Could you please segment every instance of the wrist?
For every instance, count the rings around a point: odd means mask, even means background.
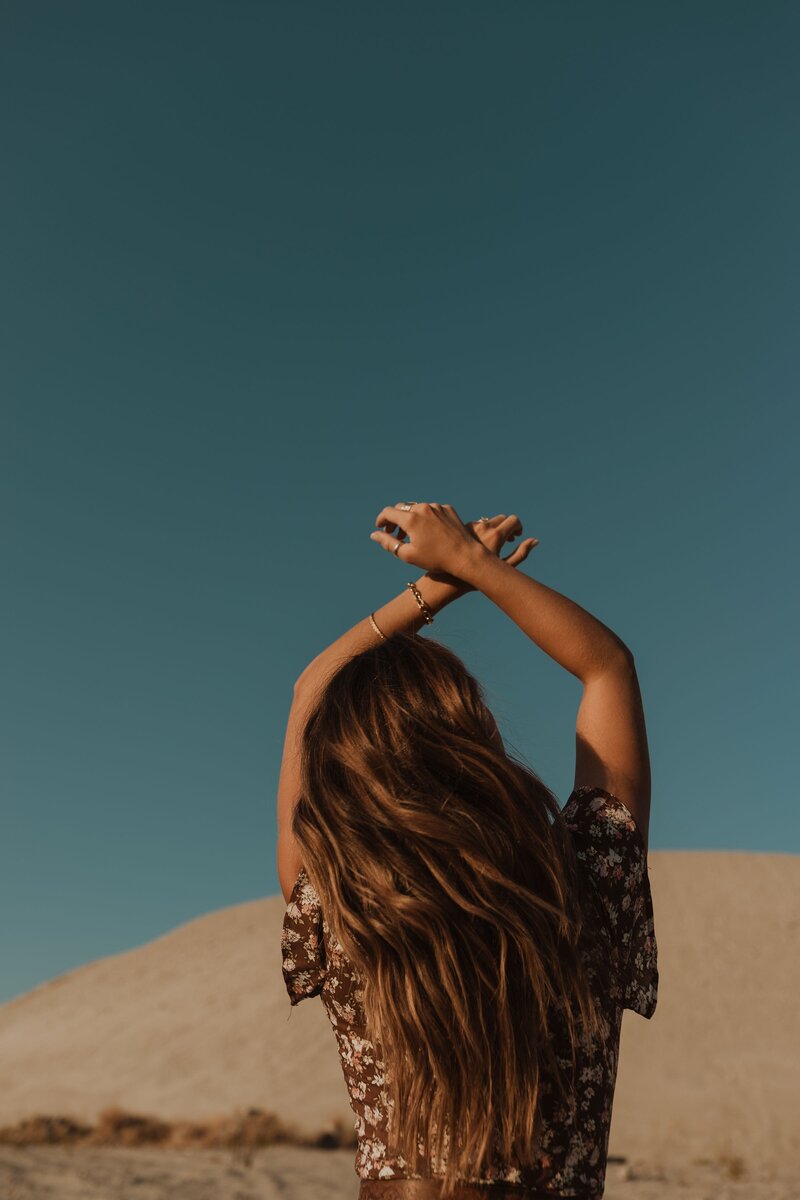
[[[469,585],[454,576],[443,576],[435,572],[426,572],[415,580],[418,589],[425,602],[431,609],[435,613],[471,589]]]
[[[480,590],[480,581],[488,568],[495,564],[502,565],[502,560],[476,539],[476,544],[465,550],[459,565],[458,576],[464,583],[468,590]]]

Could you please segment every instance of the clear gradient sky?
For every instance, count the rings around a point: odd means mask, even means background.
[[[579,602],[618,632],[635,653],[646,707],[653,774],[650,848],[800,852],[796,778],[798,339],[800,168],[797,151],[799,6],[791,3],[343,3],[5,3],[0,38],[2,105],[2,555],[5,568],[1,1000],[91,959],[138,945],[197,915],[278,891],[275,861],[276,783],[293,680],[315,653],[416,576],[367,539],[379,508],[403,498],[452,502],[464,519],[513,510],[542,542],[523,568]],[[572,784],[578,685],[480,595],[446,609],[429,632],[455,649],[483,681],[504,734],[564,801]]]

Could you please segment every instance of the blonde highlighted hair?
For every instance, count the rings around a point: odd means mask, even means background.
[[[550,1078],[566,1102],[573,1088],[577,1042],[605,1027],[585,968],[584,898],[574,850],[556,798],[532,769],[506,750],[479,682],[451,649],[428,637],[402,632],[347,660],[328,681],[305,723],[301,755],[301,792],[291,823],[306,870],[320,897],[328,925],[360,976],[367,1033],[385,1064],[388,1093],[390,1153],[401,1155],[411,1173],[441,1177],[444,1197],[495,1161],[532,1163],[538,1145],[542,1078]],[[572,1069],[566,1074],[554,1048],[555,1020],[568,1033]]]

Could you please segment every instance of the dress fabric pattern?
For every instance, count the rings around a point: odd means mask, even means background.
[[[577,1090],[566,1105],[546,1078],[541,1083],[542,1145],[535,1162],[496,1162],[462,1182],[474,1184],[515,1184],[554,1197],[603,1197],[613,1099],[616,1081],[622,1012],[627,1008],[651,1019],[657,1006],[658,971],[652,900],[644,841],[632,815],[622,801],[601,787],[575,788],[561,812],[574,843],[579,864],[590,882],[591,913],[586,915],[598,946],[607,954],[612,967],[610,988],[602,989],[589,954],[586,959],[589,978],[595,983],[606,1026],[603,1038],[586,1039],[578,1046]],[[317,893],[302,867],[284,914],[281,942],[283,976],[292,1006],[319,994],[333,1030],[353,1112],[358,1143],[354,1167],[361,1180],[438,1178],[432,1159],[426,1177],[414,1172],[401,1156],[392,1154],[387,1144],[388,1104],[386,1069],[366,1035],[359,976],[328,927]],[[565,1021],[559,1031],[559,1016],[555,1014],[556,1038],[561,1040],[560,1064],[569,1069],[570,1057]]]

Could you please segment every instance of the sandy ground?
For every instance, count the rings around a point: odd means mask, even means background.
[[[0,1200],[356,1200],[358,1188],[351,1151],[311,1151],[281,1146],[259,1151],[250,1158],[228,1152],[44,1147],[18,1149],[0,1145]],[[609,1163],[606,1184],[605,1200],[796,1200],[800,1195],[800,1177],[769,1178],[765,1175],[732,1180],[724,1168],[698,1165],[672,1170],[662,1168]]]
[[[800,917],[800,856],[734,852],[652,851],[649,861],[659,953],[659,1005],[652,1020],[625,1012],[609,1154],[628,1163],[670,1164],[665,1178],[621,1179],[619,1166],[609,1165],[608,1197],[749,1198],[800,1198],[800,958],[796,951]],[[256,1106],[315,1134],[352,1117],[332,1032],[319,997],[290,1009],[280,970],[280,927],[285,905],[279,896],[242,904],[196,919],[139,948],[79,967],[0,1007],[0,1126],[36,1114],[68,1116],[93,1123],[106,1105],[166,1119],[209,1118]],[[357,1193],[352,1153],[276,1147],[259,1153],[250,1166],[226,1152],[0,1147],[0,1199],[174,1200],[350,1197]],[[723,1163],[739,1160],[746,1175],[726,1178]],[[774,1163],[789,1174],[781,1181],[768,1178]]]

